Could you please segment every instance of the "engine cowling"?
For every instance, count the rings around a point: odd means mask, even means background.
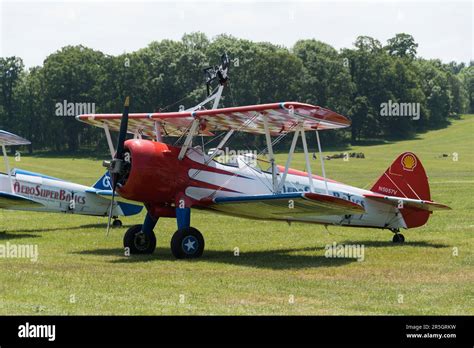
[[[127,172],[120,183],[121,185],[118,189],[119,194],[124,198],[154,205],[159,204],[168,204],[175,203],[175,199],[176,193],[184,191],[188,181],[187,170],[183,166],[183,162],[177,159],[180,149],[163,143],[140,139],[134,139],[125,141],[125,153],[129,153],[129,159],[130,165]]]

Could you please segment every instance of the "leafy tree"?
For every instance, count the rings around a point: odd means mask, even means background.
[[[298,41],[291,50],[266,42],[254,42],[227,35],[219,35],[211,40],[205,34],[197,32],[184,35],[181,40],[153,41],[145,48],[115,56],[110,56],[83,46],[66,46],[47,57],[42,66],[25,70],[20,57],[0,57],[0,122],[3,128],[21,134],[33,141],[35,148],[76,151],[83,147],[98,149],[106,148],[105,137],[99,129],[86,126],[69,117],[56,115],[58,103],[94,103],[96,112],[121,112],[125,96],[132,96],[131,108],[132,112],[175,111],[181,106],[188,108],[203,100],[206,96],[203,69],[211,65],[216,65],[222,53],[227,52],[231,58],[230,77],[219,107],[293,100],[315,104],[329,108],[352,118],[352,128],[334,132],[322,132],[323,140],[335,145],[368,138],[409,138],[417,132],[447,126],[451,117],[467,111],[474,112],[474,65],[454,62],[445,64],[438,60],[428,60],[416,57],[417,44],[411,34],[398,33],[383,46],[377,39],[367,36],[357,36],[353,48],[338,51],[328,44],[313,39]],[[421,119],[416,121],[409,117],[382,117],[381,112],[382,104],[389,103],[415,103],[420,106]],[[264,137],[242,133],[233,138],[234,146],[263,148]],[[286,148],[291,140],[289,136],[279,144]]]
[[[389,39],[385,48],[389,53],[391,55],[401,57],[406,57],[411,59],[415,58],[417,51],[418,44],[414,40],[413,36],[405,33],[399,33],[393,38]]]
[[[91,106],[98,103],[101,91],[98,84],[98,79],[103,73],[104,54],[80,45],[78,46],[67,46],[47,57],[42,68],[44,109],[50,120],[49,125],[53,132],[51,142],[55,149],[62,150],[76,151],[80,144],[81,135],[86,138],[92,131],[90,127],[86,128],[72,117],[66,116],[63,109],[63,115],[58,115],[58,105],[66,103],[86,103]]]
[[[359,96],[354,99],[354,102],[348,113],[352,120],[351,135],[351,140],[353,143],[360,139],[364,129],[367,129],[369,126],[368,122],[374,122],[374,115],[371,108],[368,98],[364,96]]]
[[[24,65],[22,59],[18,57],[12,56],[13,57],[0,58],[0,103],[1,107],[0,112],[0,120],[4,128],[11,129],[15,122],[16,106],[14,102],[15,98],[14,93],[15,88],[21,81]]]
[[[45,116],[47,114],[44,109],[42,87],[43,80],[41,67],[35,67],[22,74],[21,82],[16,86],[15,91],[16,101],[18,112],[15,118],[15,124],[12,128],[11,131],[25,137],[33,143],[29,147],[29,152],[32,153],[34,147],[41,148],[49,145],[50,140],[47,136],[49,132],[49,118]]]
[[[474,113],[474,61],[472,61],[469,67],[465,67],[460,71],[459,76],[462,82],[463,86],[463,90],[465,91],[468,105],[467,105],[469,114],[470,113]]]
[[[449,123],[447,120],[451,111],[452,103],[452,96],[450,91],[446,72],[441,69],[442,65],[440,61],[434,60],[425,60],[421,59],[416,62],[417,67],[417,71],[421,79],[421,84],[423,92],[426,97],[427,107],[429,111],[427,122],[427,128],[437,128],[445,126]]]
[[[356,86],[352,81],[349,69],[349,61],[341,55],[331,46],[320,41],[312,40],[299,40],[292,49],[294,53],[303,63],[303,72],[299,82],[299,100],[303,102],[324,106],[342,114],[347,115],[352,105],[352,96]],[[344,131],[338,131],[336,132],[323,132],[322,135],[323,140],[332,144],[344,142]]]

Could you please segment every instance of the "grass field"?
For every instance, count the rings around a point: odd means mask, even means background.
[[[105,218],[70,215],[1,211],[0,243],[37,244],[39,252],[37,263],[26,259],[0,258],[0,314],[133,314],[278,314],[336,314],[439,314],[474,314],[474,270],[473,266],[474,224],[471,213],[474,209],[474,116],[465,116],[447,128],[420,135],[418,139],[389,144],[350,148],[349,152],[365,152],[366,159],[334,160],[325,162],[328,177],[359,187],[370,187],[401,151],[412,150],[420,157],[429,176],[433,199],[453,207],[452,211],[436,212],[424,227],[403,232],[407,240],[404,245],[393,245],[390,231],[331,227],[327,230],[319,225],[258,222],[196,211],[192,215],[192,224],[202,232],[206,239],[206,249],[201,259],[190,261],[174,260],[168,245],[177,225],[173,219],[161,219],[156,229],[158,248],[152,256],[123,256],[122,239],[125,228],[114,230],[105,238]],[[20,162],[10,161],[16,166],[85,184],[93,184],[103,171],[100,161],[89,159],[23,157]],[[333,242],[364,244],[365,260],[361,262],[351,259],[333,259],[324,257],[324,246]],[[143,215],[122,219],[126,226],[143,222]],[[299,169],[304,167],[303,157],[300,153],[294,160],[292,167]],[[319,173],[318,161],[313,161],[313,170]],[[279,163],[283,165],[286,157],[280,154]],[[233,256],[236,246],[240,251],[240,256]],[[458,154],[457,162],[451,157],[454,152]]]

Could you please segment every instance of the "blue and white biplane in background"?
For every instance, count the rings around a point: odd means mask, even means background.
[[[29,145],[30,141],[11,133],[0,130],[0,140],[6,169],[6,173],[0,173],[0,209],[19,210],[45,212],[55,212],[97,216],[108,216],[111,209],[114,227],[119,227],[123,224],[117,217],[122,216],[128,216],[140,213],[143,206],[120,201],[113,203],[113,207],[110,206],[112,193],[110,177],[107,171],[92,187],[85,186],[42,174],[14,168],[11,171],[6,151],[6,146],[21,145]]]

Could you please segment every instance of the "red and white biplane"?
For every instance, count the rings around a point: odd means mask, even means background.
[[[320,131],[350,127],[350,122],[346,117],[322,107],[295,102],[287,102],[225,108],[217,108],[227,77],[228,63],[225,59],[217,71],[219,86],[200,104],[190,109],[179,112],[155,113],[129,113],[129,105],[127,97],[123,114],[90,114],[77,116],[78,120],[104,129],[113,159],[104,163],[111,174],[114,188],[123,198],[144,203],[147,213],[144,223],[128,229],[124,237],[124,246],[133,254],[146,254],[155,251],[156,241],[153,229],[160,217],[176,218],[178,228],[171,240],[171,251],[176,258],[195,258],[203,255],[204,239],[201,233],[191,226],[191,208],[202,209],[245,218],[344,226],[388,229],[394,233],[393,241],[399,243],[405,240],[399,230],[424,226],[433,210],[450,208],[432,201],[426,173],[418,157],[410,151],[400,154],[369,191],[326,178],[319,136]],[[234,132],[246,132],[265,135],[268,168],[261,168],[253,155],[232,156],[226,164],[216,159]],[[316,132],[322,176],[314,175],[311,170],[306,136],[307,132]],[[273,145],[284,136],[294,134],[286,163],[283,167],[275,163]],[[191,145],[195,136],[212,136],[220,131],[221,141],[209,155],[199,146]],[[301,136],[306,166],[306,172],[290,168],[297,140]],[[180,147],[163,143],[163,136],[178,136],[185,141]],[[117,150],[112,145],[110,130],[119,131]],[[208,102],[214,102],[211,110],[202,109]],[[134,139],[125,140],[127,133],[134,134]]]

